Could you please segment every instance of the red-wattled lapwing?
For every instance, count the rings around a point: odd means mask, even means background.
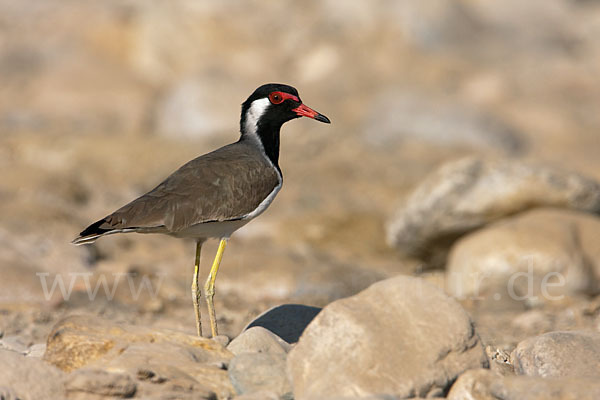
[[[192,238],[196,240],[195,268],[191,287],[198,335],[202,336],[199,302],[200,292],[198,285],[199,262],[202,244],[209,238],[220,239],[219,247],[204,287],[213,337],[218,335],[213,301],[216,276],[227,241],[231,234],[265,211],[281,188],[283,181],[278,162],[280,139],[280,129],[283,123],[302,116],[309,117],[321,122],[330,123],[328,118],[303,104],[295,88],[281,84],[267,84],[258,88],[242,105],[240,125],[241,135],[239,140],[186,163],[162,182],[157,187],[83,230],[73,243],[78,244],[92,243],[101,236],[117,233],[135,232],[140,233],[160,233],[182,238]]]

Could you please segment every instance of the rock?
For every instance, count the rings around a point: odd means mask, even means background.
[[[339,396],[328,398],[328,400],[401,400],[402,398],[397,396],[385,395],[376,395],[362,396],[347,396],[337,397]],[[419,397],[410,397],[411,400],[423,400],[423,398]],[[440,399],[442,397],[434,397]],[[316,398],[313,400],[317,400]]]
[[[447,400],[462,400],[466,399],[489,400],[570,400],[574,399],[583,400],[591,400],[600,398],[600,384],[596,381],[580,379],[554,379],[550,380],[537,377],[513,376],[502,376],[485,369],[469,370],[461,375],[448,393]]]
[[[42,269],[21,260],[15,260],[16,254],[6,254],[6,249],[1,248],[10,246],[10,242],[23,242],[24,238],[14,239],[13,237],[9,242],[3,240],[5,236],[0,227],[0,262],[2,266],[3,278],[0,284],[0,300],[4,303],[14,303],[18,302],[31,303],[40,303],[51,299],[44,296],[43,287],[41,283],[45,277]]]
[[[288,398],[282,398],[276,393],[272,391],[266,391],[262,390],[257,392],[240,395],[233,398],[236,400],[288,400]],[[292,396],[289,400],[293,400]]]
[[[62,384],[63,372],[53,366],[47,364],[38,359],[25,357],[25,356],[14,351],[4,350],[0,349],[0,389],[0,398],[13,399],[64,399],[66,395]]]
[[[492,347],[492,346],[487,345],[485,351],[490,364],[490,370],[497,373],[501,375],[514,375],[514,369],[511,363],[510,358],[510,354],[506,351],[502,349]]]
[[[306,327],[317,315],[321,310],[321,308],[295,304],[284,304],[272,308],[266,311],[257,317],[244,328],[244,331],[256,326],[262,327],[270,331],[288,343],[296,343]]]
[[[0,399],[5,400],[19,400],[19,396],[12,389],[5,387],[0,387]]]
[[[515,61],[527,52],[540,56],[561,46],[562,41],[575,40],[576,32],[568,17],[578,8],[571,3],[560,3],[535,11],[545,4],[540,0],[524,3],[512,0],[501,3],[441,3],[433,1],[410,2],[399,6],[395,14],[397,23],[403,37],[413,45],[425,51],[448,52],[464,57],[483,58],[490,54],[500,57],[510,53]],[[532,19],[532,12],[537,16]]]
[[[262,239],[246,239],[245,246],[257,246],[260,251],[231,254],[228,264],[230,275],[226,290],[250,303],[259,303],[269,300],[269,305],[286,303],[309,304],[320,307],[333,301],[356,294],[373,283],[390,276],[372,267],[366,267],[361,264],[340,261],[333,258],[326,263],[315,249],[332,239],[310,239],[308,247],[305,243],[296,250],[284,249],[277,241],[265,242],[264,235]],[[283,221],[283,226],[294,225],[294,229],[286,228],[285,235],[291,238],[305,234],[299,232],[293,236],[290,231],[298,229],[296,225],[302,225],[303,218]],[[332,226],[333,222],[327,229],[345,231],[357,228],[354,226]],[[246,265],[260,265],[260,268],[250,269]],[[239,234],[246,235],[246,230],[239,230]],[[248,224],[245,228],[253,229],[254,225]],[[269,254],[268,258],[264,259],[264,254]],[[319,265],[318,269],[309,266]],[[235,336],[240,331],[234,331]],[[261,307],[257,311],[266,309]],[[254,235],[251,230],[250,236]]]
[[[403,37],[413,45],[428,51],[446,49],[450,47],[454,48],[469,38],[476,40],[484,33],[479,21],[472,17],[464,18],[465,6],[461,3],[438,3],[430,1],[424,1],[415,3],[407,3],[398,8],[396,15],[398,25]]]
[[[600,234],[600,218],[573,211],[552,209],[535,209],[491,225],[461,238],[453,247],[448,258],[447,271],[447,291],[458,298],[479,297],[493,294],[495,300],[508,296],[515,300],[536,303],[561,300],[565,295],[582,293],[587,294],[598,294],[600,273],[600,249],[594,241]]]
[[[227,349],[235,355],[239,355],[243,353],[260,353],[283,354],[287,354],[290,348],[290,345],[282,339],[270,331],[260,326],[254,326],[244,331],[227,346]]]
[[[166,329],[154,330],[145,327],[123,324],[116,324],[99,318],[80,315],[67,317],[57,323],[49,334],[44,360],[67,372],[81,367],[104,356],[108,359],[115,357],[133,344],[145,343],[154,344],[156,348],[171,346],[191,355],[198,362],[214,362],[228,360],[233,356],[223,346],[210,339],[197,337]],[[112,349],[117,350],[110,354]]]
[[[511,160],[507,161],[493,161],[474,158],[467,158],[447,164],[424,180],[406,199],[387,227],[387,242],[405,255],[422,258],[434,265],[443,265],[449,248],[456,239],[465,234],[498,219],[535,207],[547,206],[571,209],[595,213],[600,212],[600,183],[579,174],[549,167]]]
[[[35,344],[28,348],[25,354],[29,357],[42,358],[45,353],[46,349],[46,344],[44,343],[37,343],[39,344]]]
[[[223,104],[215,103],[215,98],[212,94],[220,91],[215,89],[223,82],[198,81],[191,79],[185,79],[165,91],[167,93],[160,100],[157,106],[156,119],[156,125],[157,133],[173,138],[185,139],[210,136],[232,127],[225,114]],[[217,100],[221,99],[220,95]]]
[[[453,385],[448,393],[447,400],[460,400],[472,398],[472,399],[485,400],[493,400],[490,387],[492,382],[502,382],[503,379],[501,375],[494,373],[487,369],[475,369],[467,371],[461,375]]]
[[[66,371],[72,371],[84,366],[91,369],[112,372],[117,371],[137,378],[144,382],[137,385],[136,396],[145,397],[156,392],[156,384],[160,383],[163,393],[177,393],[176,398],[183,398],[194,393],[200,393],[207,399],[216,396],[226,398],[235,392],[223,367],[234,356],[221,345],[211,339],[197,337],[166,329],[150,329],[146,327],[112,323],[102,319],[83,316],[72,316],[59,321],[52,330],[48,338],[45,360]]]
[[[24,339],[18,336],[9,336],[3,337],[0,341],[0,349],[13,351],[24,354],[28,351],[29,345]]]
[[[291,386],[286,374],[286,355],[281,353],[242,353],[231,360],[228,370],[229,376],[234,387],[239,394],[251,393],[263,390],[274,392],[281,396],[291,393]]]
[[[67,392],[79,392],[95,394],[105,396],[109,396],[125,398],[133,397],[137,389],[137,385],[129,375],[120,373],[110,373],[106,371],[86,368],[82,368],[69,374],[65,382],[65,387]]]
[[[299,400],[307,399],[341,397],[380,395],[404,397],[415,396],[441,396],[461,372],[489,364],[469,316],[455,300],[447,296],[439,289],[421,279],[404,276],[398,276],[375,284],[355,296],[333,302],[324,308],[306,329],[295,348],[291,350],[288,359],[288,373],[292,379],[295,398]]]
[[[405,87],[400,90],[388,92],[375,99],[365,129],[365,140],[379,146],[389,146],[401,140],[411,137],[441,145],[456,147],[467,146],[485,150],[500,150],[507,154],[514,154],[523,152],[525,143],[520,132],[490,114],[486,114],[479,109],[471,108],[464,104],[457,103],[454,98],[450,99],[425,93],[407,93]]]
[[[230,340],[230,339],[228,336],[224,335],[218,335],[212,338],[213,341],[215,341],[224,347],[225,347],[229,344]]]
[[[582,378],[587,378],[598,381],[600,377],[600,333],[583,331],[555,331],[521,341],[513,352],[512,357],[516,373],[521,375],[536,376],[547,378],[565,377]]]
[[[552,329],[552,322],[549,315],[537,309],[533,309],[525,312],[519,315],[512,320],[511,324],[516,330],[534,335],[546,332]]]
[[[108,356],[89,365],[100,366],[109,370],[127,371],[132,376],[144,377],[150,383],[139,388],[141,394],[145,395],[156,391],[156,383],[161,383],[165,391],[179,392],[183,394],[202,393],[207,398],[214,396],[225,398],[235,392],[225,369],[229,361],[228,359],[216,360],[202,360],[202,355],[192,348],[171,343],[157,343],[159,344],[135,343],[131,344],[115,358],[107,360]]]

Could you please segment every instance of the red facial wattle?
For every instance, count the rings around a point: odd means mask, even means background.
[[[289,99],[294,101],[296,102],[300,102],[299,98],[297,96],[284,92],[276,91],[269,94],[269,99],[272,104],[280,104],[284,101]]]
[[[292,94],[284,92],[278,91],[274,91],[269,94],[269,100],[272,104],[277,105],[282,103],[286,100],[291,100],[295,102],[300,103],[296,108],[292,109],[299,117],[305,116],[316,120],[322,122],[326,123],[330,123],[330,120],[325,116],[321,114],[307,106],[301,103],[300,99],[296,96]]]

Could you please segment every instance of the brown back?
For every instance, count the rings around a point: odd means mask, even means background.
[[[149,228],[163,226],[170,232],[176,232],[204,222],[233,220],[242,218],[253,211],[279,184],[278,172],[254,143],[236,142],[199,157],[185,164],[152,190],[106,217],[106,221],[100,228],[120,229],[133,228]]]

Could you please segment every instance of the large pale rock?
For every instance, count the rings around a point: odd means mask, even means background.
[[[449,247],[458,238],[468,232],[499,219],[534,207],[547,206],[567,208],[589,212],[600,212],[600,183],[578,174],[545,166],[513,161],[492,161],[473,158],[468,158],[447,164],[431,175],[408,196],[387,228],[387,242],[406,255],[424,258],[434,264],[443,264]]]
[[[492,294],[498,299],[502,296],[510,296],[515,299],[536,302],[560,300],[563,295],[575,293],[595,294],[599,291],[600,265],[600,246],[596,238],[600,235],[600,218],[590,215],[567,210],[551,209],[538,209],[516,216],[472,233],[459,240],[450,252],[447,267],[447,288],[452,295],[461,298],[482,296]]]
[[[521,375],[538,376],[546,378],[566,377],[579,378],[587,378],[600,381],[600,333],[583,331],[557,331],[526,339],[520,343],[513,352],[512,357],[516,373]]]
[[[401,397],[441,395],[459,374],[467,369],[487,366],[488,362],[481,344],[468,315],[459,304],[436,287],[421,279],[404,276],[400,276],[374,284],[355,296],[333,302],[323,309],[306,329],[295,348],[291,350],[288,359],[288,371],[292,379],[295,398],[300,400],[307,399],[342,397],[363,397],[382,394]]]
[[[42,399],[56,399],[60,400],[65,398],[65,392],[62,384],[62,380],[64,373],[55,367],[35,358],[30,358],[16,352],[7,350],[0,349],[0,398],[29,400]]]
[[[512,376],[502,376],[485,369],[469,370],[461,375],[448,393],[447,400],[462,400],[466,399],[489,400],[594,400],[600,398],[600,384],[596,381],[581,379],[545,379],[538,377]]]
[[[71,316],[58,322],[48,336],[47,348],[44,359],[65,371],[73,371],[85,366],[88,372],[78,372],[81,376],[69,383],[72,390],[76,392],[87,385],[80,383],[86,381],[95,382],[96,392],[102,394],[102,390],[111,386],[108,382],[113,378],[122,383],[121,391],[132,390],[124,376],[137,377],[141,381],[135,390],[136,396],[144,397],[157,391],[156,383],[161,383],[161,389],[166,393],[176,393],[176,398],[184,398],[195,393],[202,393],[205,398],[219,397],[226,398],[235,393],[224,367],[234,355],[218,343],[210,339],[202,338],[167,329],[150,329],[146,327],[113,323],[101,319],[84,316]],[[125,376],[106,375],[103,371],[111,373],[117,370]]]

